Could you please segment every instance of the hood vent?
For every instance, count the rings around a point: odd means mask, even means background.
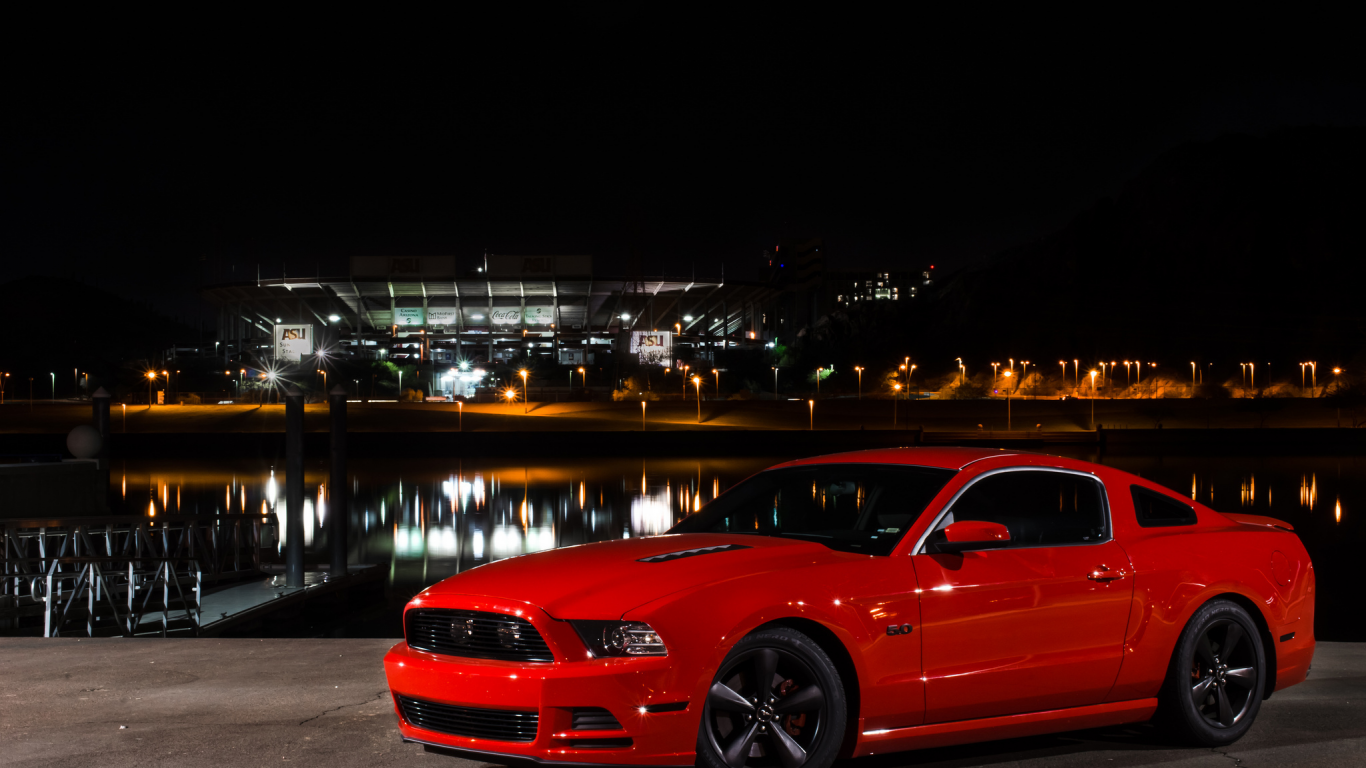
[[[657,555],[639,559],[638,562],[656,563],[669,561],[696,556],[733,550],[747,549],[752,547],[743,545],[731,544],[685,550]]]

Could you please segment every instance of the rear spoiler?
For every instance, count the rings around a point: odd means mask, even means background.
[[[1293,531],[1294,529],[1292,525],[1281,520],[1265,516],[1237,513],[1230,513],[1226,512],[1221,514],[1234,521],[1242,524],[1266,527],[1276,528],[1288,531]]]

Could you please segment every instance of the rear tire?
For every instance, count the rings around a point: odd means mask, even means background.
[[[1180,636],[1174,650],[1167,678],[1159,697],[1160,702],[1157,720],[1173,737],[1184,743],[1208,747],[1222,746],[1235,742],[1249,730],[1260,708],[1266,675],[1265,652],[1257,627],[1245,609],[1230,600],[1215,600],[1201,607],[1190,620]]]
[[[821,647],[804,634],[791,628],[780,627],[753,632],[738,642],[718,668],[704,706],[697,747],[699,768],[828,768],[835,760],[846,730],[847,706],[843,684],[835,665]]]

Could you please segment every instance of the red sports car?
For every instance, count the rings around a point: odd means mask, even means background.
[[[1307,678],[1314,649],[1314,574],[1309,557],[1290,525],[1270,518],[1219,513],[1129,473],[1070,459],[979,449],[900,449],[847,453],[784,463],[738,484],[664,535],[576,546],[488,564],[438,583],[405,608],[405,640],[387,653],[385,666],[404,738],[440,752],[496,763],[694,765],[712,768],[829,766],[835,759],[1156,719],[1195,745],[1229,744],[1249,730],[1265,697]]]

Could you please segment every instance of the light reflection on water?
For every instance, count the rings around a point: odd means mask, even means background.
[[[391,562],[390,587],[399,599],[446,577],[487,562],[562,546],[659,534],[748,475],[783,459],[528,459],[524,464],[493,460],[355,460],[350,463],[349,545],[351,562]],[[1074,457],[1111,465],[1161,483],[1217,510],[1246,512],[1280,518],[1293,524],[1315,561],[1319,587],[1318,633],[1323,639],[1366,640],[1366,625],[1353,607],[1351,566],[1364,539],[1351,513],[1365,503],[1366,459],[1361,457],[1137,456],[1098,456],[1077,452]],[[133,514],[255,512],[276,520],[282,533],[286,510],[283,468],[249,462],[131,461],[114,464],[110,488]],[[303,513],[306,550],[325,562],[328,543],[325,526],[329,509],[326,466],[318,461],[306,467]],[[269,551],[282,561],[283,541],[274,540]]]

